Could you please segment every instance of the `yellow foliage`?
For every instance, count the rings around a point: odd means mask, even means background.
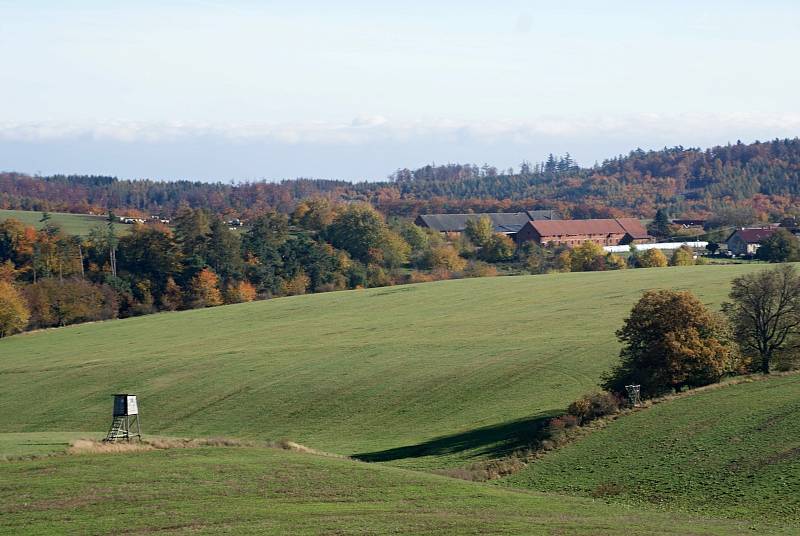
[[[431,270],[444,269],[451,271],[462,271],[466,265],[466,260],[461,257],[453,246],[447,243],[441,245],[433,246],[426,252],[425,259],[427,265]]]
[[[296,276],[289,280],[283,281],[281,284],[281,294],[286,296],[299,295],[305,294],[310,285],[310,278],[305,273],[301,271]]]
[[[667,258],[661,250],[653,248],[645,251],[640,257],[639,261],[641,266],[645,268],[660,267],[666,267],[668,264]]]
[[[671,266],[690,266],[695,264],[694,259],[694,253],[688,246],[682,246],[674,251],[671,257],[670,262]]]
[[[11,335],[24,329],[27,325],[30,317],[30,313],[27,304],[22,296],[16,288],[11,284],[4,281],[0,281],[0,337]]]

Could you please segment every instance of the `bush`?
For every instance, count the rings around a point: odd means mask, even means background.
[[[580,421],[577,417],[567,414],[551,419],[548,423],[545,431],[547,439],[557,446],[564,442],[568,431],[580,426]]]
[[[463,273],[463,276],[468,278],[479,277],[493,277],[498,275],[497,269],[493,266],[484,262],[478,261],[470,261]]]
[[[591,496],[595,498],[600,498],[616,496],[623,494],[625,491],[625,487],[617,483],[601,483],[591,492]]]
[[[571,253],[571,271],[575,272],[584,271],[604,271],[606,267],[605,253],[600,245],[594,242],[586,241],[573,249]]]
[[[608,254],[606,257],[606,265],[607,269],[612,270],[619,270],[628,268],[627,260],[620,255],[612,254]]]
[[[478,253],[479,259],[489,262],[502,262],[512,260],[514,256],[515,249],[515,245],[512,239],[503,234],[495,233],[481,248]]]
[[[300,271],[293,277],[282,282],[280,288],[280,292],[282,296],[292,296],[305,294],[310,285],[310,279],[304,272]]]
[[[254,301],[257,295],[255,287],[251,284],[245,281],[242,281],[237,284],[232,285],[227,288],[224,293],[224,300],[226,304],[233,304]]]
[[[653,248],[645,251],[638,257],[639,266],[643,268],[666,267],[668,264],[667,258],[661,250]]]
[[[569,415],[579,420],[579,423],[582,425],[604,416],[611,415],[619,413],[620,407],[620,399],[615,395],[608,392],[601,392],[587,395],[575,401],[569,406],[567,411]]]
[[[671,257],[670,262],[670,266],[690,266],[695,264],[694,253],[692,249],[687,246],[683,245],[674,251]]]
[[[450,271],[460,271],[464,269],[466,265],[466,260],[459,256],[458,251],[450,244],[444,244],[432,246],[423,253],[419,262],[421,268],[426,269],[435,270],[444,269]]]

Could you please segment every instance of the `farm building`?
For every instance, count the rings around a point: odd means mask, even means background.
[[[672,251],[678,249],[684,245],[693,249],[704,249],[708,245],[708,241],[686,241],[684,242],[673,242],[651,243],[638,244],[635,246],[638,251],[645,251],[651,249],[657,249],[665,251]],[[631,245],[617,245],[615,246],[604,246],[603,250],[610,253],[629,253],[631,250]]]
[[[529,221],[517,234],[517,242],[533,241],[541,245],[559,245],[576,246],[588,241],[597,243],[598,245],[605,246],[645,243],[652,240],[639,220],[631,218],[609,219],[566,220],[552,221]]]
[[[761,241],[769,237],[778,229],[774,227],[761,227],[759,228],[743,228],[736,231],[731,234],[726,241],[727,247],[730,252],[735,255],[754,255],[759,247]]]
[[[702,230],[707,221],[708,220],[702,219],[672,219],[670,224],[682,227],[684,229],[693,229]]]
[[[488,217],[492,221],[495,232],[508,235],[513,238],[520,229],[528,222],[534,220],[556,220],[560,217],[554,210],[534,210],[514,213],[488,213],[466,214],[433,214],[419,215],[415,221],[416,225],[449,234],[456,234],[464,231],[468,220]]]

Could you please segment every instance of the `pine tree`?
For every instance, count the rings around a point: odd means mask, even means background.
[[[672,233],[671,224],[667,214],[665,210],[661,208],[657,210],[654,220],[648,225],[648,232],[652,235],[659,238],[669,237]]]

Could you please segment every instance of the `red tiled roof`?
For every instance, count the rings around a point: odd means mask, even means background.
[[[627,233],[629,235],[634,239],[646,239],[650,237],[646,229],[637,218],[618,218],[617,220]]]
[[[576,220],[549,220],[531,221],[530,223],[540,236],[598,235],[629,234],[633,239],[648,238],[648,233],[639,221],[633,218],[621,218],[619,219],[598,219]]]
[[[733,233],[730,237],[736,236],[740,237],[745,243],[752,244],[758,243],[772,235],[777,230],[774,228],[747,228],[745,229],[741,229]]]

